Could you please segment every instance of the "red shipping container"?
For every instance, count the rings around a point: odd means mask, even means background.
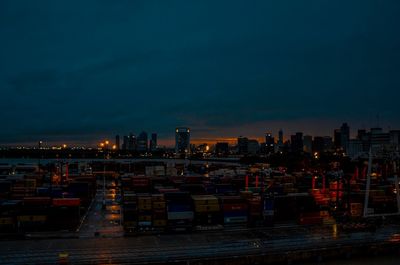
[[[223,205],[223,209],[225,212],[232,211],[242,211],[247,210],[247,205],[243,203],[238,203],[234,204],[225,204]]]
[[[61,198],[57,199],[53,199],[53,206],[80,206],[80,199],[78,198]]]

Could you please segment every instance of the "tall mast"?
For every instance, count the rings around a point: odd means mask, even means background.
[[[366,189],[364,205],[364,217],[367,217],[368,213],[368,207],[370,188],[371,182],[372,164],[372,150],[370,147],[369,154],[369,158],[368,167],[367,178]]]

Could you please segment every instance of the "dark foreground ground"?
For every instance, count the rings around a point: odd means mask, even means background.
[[[328,260],[333,257],[340,260],[325,264],[369,264],[362,261],[358,261],[357,257],[368,255],[370,257],[365,261],[371,264],[383,264],[388,265],[400,263],[389,263],[395,260],[389,258],[379,258],[382,250],[387,255],[397,255],[399,250],[398,234],[400,233],[400,226],[391,225],[380,228],[377,232],[339,233],[331,227],[297,228],[284,227],[271,229],[237,230],[201,233],[141,236],[134,237],[55,239],[4,241],[0,241],[0,259],[2,264],[56,264],[59,260],[59,253],[67,253],[70,264],[214,264],[262,264],[266,261],[282,262],[296,264],[302,259],[309,259],[316,262]],[[349,261],[350,257],[356,259]],[[400,261],[399,255],[396,260]],[[305,253],[311,254],[307,257]]]

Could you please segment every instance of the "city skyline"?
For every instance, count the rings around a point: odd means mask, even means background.
[[[0,5],[0,32],[3,41],[0,45],[0,87],[2,94],[0,144],[30,143],[44,137],[50,142],[93,142],[118,133],[139,129],[158,132],[160,139],[173,139],[172,127],[187,126],[196,131],[195,138],[211,138],[261,135],[266,130],[276,132],[282,127],[288,135],[300,130],[308,134],[325,135],[335,126],[345,120],[354,127],[364,128],[375,127],[378,122],[385,130],[389,125],[400,128],[399,110],[397,106],[399,87],[400,38],[397,29],[400,19],[397,15],[400,5],[397,1],[385,1],[385,4],[374,1],[356,1],[349,3],[312,1],[307,4],[294,1],[274,3],[256,1],[252,5],[242,2],[203,2],[199,3],[172,1],[167,3],[91,1],[77,3],[44,1],[40,4],[27,1],[22,5],[14,1],[2,1]]]
[[[375,126],[368,128],[364,127],[360,128],[356,128],[345,122],[344,122],[330,129],[326,134],[315,134],[303,131],[299,129],[288,132],[281,128],[277,131],[270,130],[266,129],[261,133],[257,135],[246,134],[246,133],[230,137],[224,136],[212,138],[196,137],[197,131],[187,127],[190,131],[190,144],[200,145],[205,144],[214,145],[218,143],[227,143],[230,145],[234,145],[238,144],[238,138],[243,137],[247,138],[250,140],[257,140],[260,144],[265,143],[266,135],[270,135],[276,144],[279,142],[279,135],[282,131],[283,143],[291,141],[291,137],[301,132],[303,138],[308,137],[314,138],[317,137],[329,137],[332,141],[335,137],[336,130],[340,132],[340,127],[344,125],[349,126],[349,132],[348,139],[356,139],[359,135],[359,130],[371,131],[369,130],[378,128],[382,130],[382,133],[388,133],[391,131],[400,131],[400,129],[391,127],[385,128]],[[119,141],[119,149],[133,150],[133,146],[128,148],[128,143],[129,137],[135,137],[135,145],[137,145],[140,138],[145,132],[146,136],[147,147],[150,151],[153,134],[155,137],[155,141],[159,147],[166,148],[176,148],[176,137],[168,139],[164,138],[160,139],[157,132],[151,131],[140,130],[136,132],[131,131],[128,133],[118,133],[115,135],[109,135],[89,141],[83,142],[70,141],[66,140],[57,142],[49,141],[45,138],[38,138],[36,141],[27,143],[22,142],[16,143],[0,144],[0,147],[36,147],[39,141],[41,141],[43,146],[52,147],[61,146],[65,145],[69,147],[98,147],[105,141],[109,141],[111,146]],[[175,127],[171,135],[175,134],[178,128],[186,129],[186,127]],[[115,140],[117,136],[119,140]],[[126,144],[124,149],[124,144]]]

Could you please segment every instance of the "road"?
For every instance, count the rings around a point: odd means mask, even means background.
[[[78,230],[78,236],[81,238],[106,237],[123,237],[123,228],[121,224],[121,207],[118,201],[120,194],[119,187],[112,181],[108,181],[106,184],[105,198],[103,198],[103,189],[102,181],[98,182],[99,189],[87,214],[85,217],[81,226]],[[106,201],[106,209],[103,208],[103,199]]]
[[[188,260],[198,258],[206,259],[216,257],[249,255],[254,254],[283,253],[287,251],[338,246],[362,244],[366,242],[386,242],[392,239],[397,239],[396,234],[400,233],[400,226],[389,226],[379,229],[376,233],[364,232],[349,234],[343,234],[337,233],[330,228],[324,228],[298,229],[294,228],[276,229],[255,229],[247,231],[224,231],[208,233],[180,234],[152,236],[141,236],[129,238],[95,238],[67,239],[12,241],[6,241],[0,242],[0,259],[5,264],[53,264],[57,262],[58,254],[64,252],[69,253],[69,259],[72,264],[113,264],[155,262],[161,262],[179,260]]]

